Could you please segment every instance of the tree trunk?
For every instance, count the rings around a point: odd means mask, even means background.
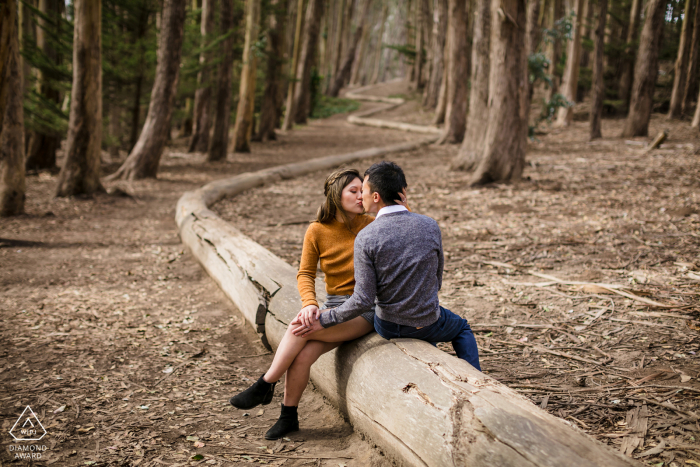
[[[333,78],[337,73],[342,55],[343,22],[345,16],[344,13],[346,0],[340,0],[336,0],[337,16],[335,22],[335,29],[333,53],[331,67],[331,72],[326,84],[326,93],[328,92]],[[352,0],[348,0],[352,4]]]
[[[431,39],[432,59],[430,78],[425,88],[423,98],[423,106],[429,109],[434,109],[437,105],[440,89],[444,72],[445,58],[444,54],[446,38],[446,23],[448,22],[447,9],[447,0],[434,0],[433,21],[433,31]]]
[[[231,88],[233,57],[233,48],[234,38],[232,34],[226,39],[220,43],[219,48],[221,59],[218,69],[218,78],[215,93],[215,98],[213,132],[207,154],[207,161],[212,162],[226,159],[229,141],[229,135],[231,100]],[[234,15],[233,0],[220,0],[220,35],[230,32],[234,24]]]
[[[593,28],[592,26],[593,22],[594,0],[584,0],[583,12],[581,28],[582,39],[588,37],[590,32]],[[590,60],[590,53],[581,46],[580,57],[580,67],[588,67]]]
[[[700,128],[700,95],[698,95],[697,103],[693,119],[691,125],[692,128]]]
[[[468,0],[448,0],[449,15],[448,24],[448,41],[449,46],[447,56],[448,91],[445,118],[445,128],[439,143],[457,144],[462,142],[466,130],[467,108],[468,76],[469,64],[468,29],[467,25],[468,17]]]
[[[17,0],[8,0],[0,4],[0,217],[12,216],[23,213],[25,197],[24,137],[22,78],[22,65],[20,57],[18,7]]]
[[[260,114],[260,120],[255,140],[263,142],[276,139],[275,129],[278,125],[282,105],[281,92],[282,87],[281,78],[281,70],[285,46],[284,41],[285,33],[286,10],[282,1],[278,0],[272,0],[271,5],[273,12],[268,16],[267,45],[267,62],[266,81]]]
[[[377,39],[374,61],[373,62],[373,71],[369,84],[375,84],[378,82],[380,73],[381,59],[383,48],[383,39],[388,12],[388,5],[384,4],[382,8],[381,21],[380,28]]]
[[[449,66],[448,60],[449,60],[450,41],[451,39],[449,35],[446,35],[445,44],[443,51],[443,74],[438,93],[438,97],[433,124],[438,125],[444,123],[446,114],[448,90],[449,82],[448,78],[449,74],[448,70]],[[447,23],[449,23],[449,18],[447,18]]]
[[[149,12],[148,8],[142,6],[139,11],[139,21],[136,33],[133,38],[133,42],[138,49],[139,59],[139,64],[136,78],[134,83],[135,87],[132,106],[131,127],[129,143],[129,151],[132,151],[138,140],[140,125],[141,101],[142,89],[145,76],[145,53],[144,46],[142,42],[148,28]]]
[[[342,64],[330,90],[329,95],[333,97],[337,97],[341,89],[349,77],[355,56],[358,44],[363,32],[368,14],[370,10],[371,0],[363,0],[363,4],[358,24],[353,37],[344,57]]]
[[[361,71],[365,58],[367,51],[367,47],[369,42],[371,29],[372,21],[369,21],[369,26],[364,28],[361,38],[357,54],[353,63],[350,81],[349,80],[350,85],[359,85]]]
[[[294,96],[295,92],[299,61],[299,55],[301,48],[301,32],[302,28],[304,11],[303,8],[304,0],[298,0],[295,35],[294,37],[293,56],[292,64],[289,75],[290,76],[286,100],[286,112],[282,129],[286,131],[292,129],[293,121],[293,116],[295,115],[294,106],[295,101]]]
[[[692,105],[692,98],[695,94],[697,87],[697,77],[698,61],[700,45],[700,2],[695,2],[694,12],[693,31],[691,42],[691,49],[689,59],[686,83],[685,84],[682,102],[682,113],[687,114],[690,106]]]
[[[119,178],[131,180],[156,177],[161,156],[170,133],[173,102],[176,92],[179,75],[185,17],[185,2],[181,0],[164,0],[162,19],[162,28],[159,36],[158,59],[147,117],[137,143],[124,163],[110,178],[115,179]]]
[[[59,177],[55,196],[63,197],[81,194],[90,194],[103,190],[100,180],[101,148],[102,138],[102,76],[101,47],[101,3],[88,0],[77,0],[74,4],[73,69],[73,78],[66,155]]]
[[[112,161],[116,161],[119,156],[121,129],[120,120],[121,114],[121,110],[119,103],[117,88],[116,84],[111,85],[108,108],[109,120],[109,124],[108,128],[110,139],[109,153]]]
[[[583,0],[574,0],[574,4],[575,16],[572,20],[573,38],[567,43],[567,59],[563,77],[561,93],[565,99],[573,104],[576,100],[578,81],[580,60],[581,24]],[[573,107],[562,107],[558,108],[557,125],[569,125],[573,120]]]
[[[415,16],[415,51],[416,53],[414,63],[414,69],[413,78],[416,82],[416,89],[421,89],[423,78],[423,63],[424,59],[423,52],[423,22],[424,20],[422,12],[422,0],[414,0],[415,8],[414,12]]]
[[[536,53],[541,37],[541,28],[538,23],[541,5],[540,4],[540,0],[528,0],[527,13],[526,48],[528,56]],[[534,88],[528,77],[528,107],[533,95]]]
[[[630,19],[626,42],[625,52],[621,55],[623,60],[619,86],[619,97],[628,105],[634,77],[634,66],[637,47],[636,45],[639,23],[643,0],[632,0],[632,5],[630,15]]]
[[[682,115],[682,110],[683,92],[685,88],[688,68],[688,62],[690,54],[690,48],[692,29],[692,6],[693,4],[691,0],[686,0],[679,45],[674,70],[674,79],[670,103],[668,118],[680,118]]]
[[[641,35],[634,72],[634,80],[631,93],[630,108],[625,125],[621,137],[648,136],[648,126],[652,109],[652,100],[658,72],[658,57],[663,29],[666,0],[648,0],[646,5],[645,20]]]
[[[296,77],[299,85],[295,87],[294,96],[294,122],[298,124],[305,124],[310,111],[311,87],[311,72],[314,65],[314,58],[320,30],[320,22],[323,15],[324,0],[309,0],[304,21],[304,31]]]
[[[250,152],[250,145],[254,124],[253,120],[254,116],[257,58],[253,49],[258,37],[260,18],[260,0],[246,0],[246,23],[245,38],[239,95],[232,148],[234,152]]]
[[[491,56],[489,80],[489,104],[488,127],[486,133],[482,157],[470,182],[474,186],[493,182],[512,181],[520,179],[524,166],[528,126],[527,121],[527,54],[525,49],[526,29],[522,25],[526,24],[526,0],[502,0],[492,1],[491,20]]]
[[[552,84],[547,94],[547,99],[548,101],[552,99],[553,95],[557,93],[559,89],[560,77],[557,73],[557,66],[561,58],[562,43],[560,38],[556,38],[552,43],[549,50],[550,71]],[[554,27],[554,25],[562,16],[562,0],[549,0],[549,5],[550,27]]]
[[[608,0],[598,0],[598,15],[597,26],[595,32],[595,43],[594,58],[593,77],[592,81],[593,87],[592,105],[589,118],[590,122],[590,140],[596,139],[602,137],[601,128],[601,124],[604,96],[604,71],[603,67],[604,61],[604,35],[607,16],[607,4]]]
[[[188,152],[206,152],[209,146],[210,120],[210,111],[212,80],[213,76],[210,69],[213,56],[212,51],[202,51],[199,58],[200,70],[197,77],[197,88],[195,92],[193,127]],[[200,30],[201,34],[201,45],[203,49],[209,45],[213,38],[215,27],[215,16],[216,0],[202,0],[202,10]]]
[[[483,152],[484,143],[489,120],[489,107],[488,103],[489,93],[490,51],[491,31],[491,19],[490,0],[475,0],[475,12],[472,53],[471,84],[466,130],[465,136],[457,157],[453,160],[451,165],[454,170],[470,171],[476,167]]]

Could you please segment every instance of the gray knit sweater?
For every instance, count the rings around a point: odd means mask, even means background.
[[[377,316],[383,320],[402,325],[420,327],[432,324],[440,317],[438,291],[441,287],[444,261],[440,230],[436,221],[426,216],[406,211],[383,214],[357,235],[354,246],[354,276],[356,282],[353,295],[342,305],[321,314],[320,322],[323,327],[328,327],[347,321],[375,308],[375,298]]]

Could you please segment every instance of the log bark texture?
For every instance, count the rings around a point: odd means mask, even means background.
[[[236,118],[232,148],[234,152],[250,152],[250,145],[254,124],[253,119],[254,115],[257,61],[253,47],[258,38],[260,18],[260,0],[246,0],[246,28],[243,55],[243,61]]]
[[[598,15],[595,33],[594,63],[592,84],[593,88],[592,105],[589,118],[590,126],[590,140],[596,139],[602,137],[601,126],[604,96],[604,81],[603,77],[604,51],[604,35],[607,16],[607,6],[608,0],[598,0]]]
[[[632,4],[630,12],[630,19],[626,41],[625,51],[622,57],[623,61],[619,89],[619,95],[625,103],[629,103],[630,95],[634,77],[634,69],[637,46],[637,41],[640,18],[643,2],[643,0],[632,0]]]
[[[488,125],[489,104],[488,106],[489,90],[490,48],[491,14],[489,0],[476,0],[472,52],[471,85],[467,120],[466,133],[457,156],[451,163],[451,167],[455,170],[462,170],[466,171],[473,170],[477,165],[483,152],[483,146]]]
[[[692,34],[692,8],[693,4],[692,0],[686,0],[679,45],[674,70],[674,78],[668,118],[681,118],[682,114],[683,93],[685,89],[687,79],[688,65],[690,54]]]
[[[662,0],[649,0],[646,5],[644,26],[641,35],[634,72],[634,80],[632,88],[629,111],[621,137],[648,136],[648,126],[651,115],[653,94],[658,74],[658,56],[662,35],[666,2]]]
[[[83,194],[91,194],[103,190],[100,180],[101,148],[102,138],[102,72],[101,49],[101,3],[88,0],[77,0],[74,5],[73,74],[68,134],[65,160],[58,178],[56,196],[62,197]]]
[[[569,102],[574,103],[576,102],[577,89],[579,73],[581,41],[581,23],[583,4],[584,0],[574,0],[574,5],[575,15],[572,20],[573,38],[567,42],[567,58],[560,92]],[[557,125],[569,125],[573,120],[573,106],[569,107],[561,107],[558,109],[557,120]]]
[[[24,128],[22,99],[23,93],[22,65],[20,56],[18,8],[18,0],[9,0],[0,5],[0,217],[17,215],[24,212],[25,193],[26,189],[25,180],[24,155]]]
[[[304,23],[304,29],[299,60],[297,70],[296,78],[298,82],[294,89],[293,118],[294,122],[298,124],[302,124],[306,123],[310,110],[311,88],[311,76],[320,30],[320,23],[323,16],[324,4],[324,0],[309,0],[307,7]]]
[[[690,107],[697,88],[697,75],[700,44],[700,7],[699,2],[695,2],[694,10],[693,31],[691,41],[691,47],[689,56],[687,76],[683,95],[681,111],[684,115],[688,113]]]
[[[491,56],[489,80],[489,116],[482,156],[470,181],[471,185],[481,185],[494,182],[519,180],[524,166],[528,126],[527,113],[528,105],[527,60],[525,35],[526,9],[525,0],[501,0],[492,3],[491,16]]]
[[[161,156],[170,135],[173,104],[178,82],[181,57],[186,3],[181,0],[163,0],[162,26],[159,36],[158,59],[147,117],[138,140],[125,162],[110,178],[114,180],[118,178],[132,180],[156,177]]]
[[[358,44],[363,33],[367,17],[369,13],[372,0],[362,0],[363,3],[358,24],[347,49],[343,60],[339,68],[329,92],[329,96],[337,97],[341,89],[349,79]]]
[[[229,141],[229,130],[231,102],[231,88],[234,36],[230,35],[227,39],[220,43],[220,53],[223,61],[219,64],[217,85],[215,90],[216,94],[214,123],[212,135],[207,154],[207,161],[212,162],[226,159]],[[220,33],[225,34],[233,28],[233,0],[220,0],[221,5],[220,14]]]
[[[473,368],[465,362],[447,354],[424,342],[407,339],[384,340],[374,333],[344,345],[320,358],[311,369],[311,377],[316,387],[345,414],[356,429],[366,435],[383,450],[390,459],[401,465],[426,467],[441,466],[492,465],[502,467],[550,467],[567,465],[617,467],[639,465],[540,409],[519,394]],[[301,306],[295,280],[296,270],[216,216],[208,207],[222,197],[235,195],[255,186],[320,170],[327,170],[355,160],[379,156],[416,147],[418,143],[406,143],[392,147],[318,159],[265,170],[211,183],[182,197],[176,209],[176,221],[183,241],[202,265],[235,304],[249,323],[274,347],[278,345],[288,325]],[[325,296],[320,278],[316,283],[319,296]],[[261,316],[265,319],[263,328],[259,323]]]
[[[213,56],[212,52],[203,50],[200,54],[199,60],[200,70],[197,76],[197,88],[195,92],[194,112],[192,134],[187,152],[204,152],[208,151],[211,122],[211,113],[210,108],[212,89],[212,74],[210,69]],[[215,32],[215,18],[216,0],[202,0],[202,8],[200,28],[201,34],[201,48],[206,48],[212,40]]]
[[[267,42],[267,65],[265,86],[260,114],[260,120],[255,140],[263,142],[276,139],[275,128],[278,127],[283,105],[281,92],[282,88],[281,76],[284,57],[285,43],[286,6],[284,1],[272,0],[270,4],[273,10],[268,17]]]

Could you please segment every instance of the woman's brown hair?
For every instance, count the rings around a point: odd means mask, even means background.
[[[339,213],[345,224],[350,230],[350,219],[345,211],[342,207],[342,191],[347,186],[356,178],[362,180],[360,173],[355,169],[344,168],[346,169],[339,169],[330,174],[327,178],[324,185],[324,194],[326,197],[324,203],[318,208],[316,222],[323,223],[327,223],[336,218],[336,214]]]

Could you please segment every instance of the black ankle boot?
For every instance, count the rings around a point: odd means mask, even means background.
[[[231,405],[239,409],[248,410],[253,408],[261,404],[264,405],[270,404],[273,398],[276,383],[269,383],[264,380],[263,375],[252,385],[247,389],[240,393],[232,397],[229,401]]]
[[[299,426],[297,408],[296,406],[286,406],[282,403],[281,408],[281,413],[278,421],[265,433],[265,439],[270,440],[277,440],[292,432],[299,430]]]

